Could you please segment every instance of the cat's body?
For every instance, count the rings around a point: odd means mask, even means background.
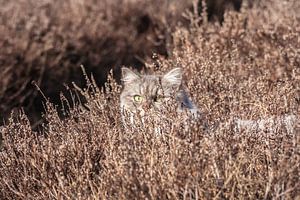
[[[237,132],[241,132],[242,130],[250,132],[261,132],[265,131],[270,132],[276,132],[276,130],[285,130],[288,134],[292,134],[299,119],[297,115],[291,114],[285,114],[287,115],[282,115],[272,116],[261,118],[256,120],[252,120],[240,119],[241,118],[235,119],[235,129]]]
[[[164,113],[168,111],[167,107],[170,106],[170,102],[173,102],[172,107],[176,109],[178,113],[186,112],[192,117],[198,117],[198,110],[188,96],[186,91],[182,88],[182,72],[180,68],[176,68],[170,71],[163,75],[143,75],[136,73],[131,70],[127,68],[122,68],[122,72],[123,90],[120,97],[120,104],[123,117],[125,112],[130,113],[131,118],[130,120],[133,124],[133,115],[137,114],[141,117],[148,115],[152,115],[156,116],[156,120],[163,119],[164,117]]]

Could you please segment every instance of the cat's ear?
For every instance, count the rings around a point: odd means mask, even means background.
[[[141,78],[140,77],[140,76],[136,73],[131,70],[131,69],[124,67],[120,70],[122,71],[122,81],[125,83],[129,83],[134,81]]]
[[[182,81],[182,69],[180,68],[175,68],[173,69],[165,74],[166,75],[163,75],[162,79],[162,83],[165,84],[173,86],[180,86]]]

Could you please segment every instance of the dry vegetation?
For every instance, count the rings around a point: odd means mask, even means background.
[[[186,84],[192,97],[203,113],[202,119],[192,124],[189,129],[185,128],[174,112],[168,114],[173,123],[165,124],[162,135],[158,137],[153,135],[154,123],[147,118],[147,126],[138,123],[134,128],[125,130],[121,122],[119,107],[119,95],[122,87],[110,76],[105,88],[99,89],[93,79],[79,72],[74,75],[85,77],[86,87],[75,92],[70,91],[72,101],[61,94],[62,110],[48,101],[45,105],[45,122],[40,132],[32,131],[31,124],[23,110],[12,116],[2,128],[3,143],[0,152],[0,199],[300,199],[300,124],[297,122],[292,133],[281,127],[275,130],[235,132],[233,119],[256,119],[287,114],[300,115],[300,11],[300,4],[297,0],[291,1],[272,0],[252,4],[250,10],[245,3],[240,12],[225,12],[223,23],[208,23],[206,18],[192,12],[185,12],[185,17],[191,21],[189,26],[177,25],[174,29],[172,36],[167,40],[168,46],[168,57],[157,55],[154,64],[147,64],[150,71],[164,71],[178,65],[185,70]],[[84,33],[95,39],[89,46],[80,46],[84,52],[94,52],[95,42],[101,42],[97,27],[102,26],[111,31],[111,24],[102,24],[96,20],[79,27],[60,30],[61,41],[71,45],[81,45],[75,38]],[[33,67],[40,73],[43,69],[28,59],[28,65],[33,65],[21,71],[3,68],[0,81],[5,81],[11,70],[22,75],[15,75],[10,77],[25,77]],[[153,49],[149,43],[126,37],[127,45],[138,52]],[[44,61],[24,47],[22,36],[18,43],[23,52],[50,66],[56,59],[55,53]],[[157,15],[157,18],[151,18],[151,23],[159,23],[162,16],[167,16],[164,6],[154,8],[150,6],[148,16]],[[58,57],[57,62],[66,64],[61,73],[69,73],[76,64],[62,62],[63,57]],[[45,32],[44,40],[52,44],[55,40],[50,37],[55,31]],[[82,13],[106,13],[93,7]],[[138,1],[125,1],[133,5],[125,9],[142,8],[135,6]],[[118,25],[127,30],[127,21],[122,19]],[[77,100],[79,94],[85,97],[84,105]],[[72,20],[78,21],[78,17],[65,15]],[[127,52],[121,44],[117,44],[121,51]],[[125,41],[117,39],[112,36],[111,42]],[[1,105],[10,105],[2,102],[7,97],[1,97]],[[115,0],[114,9],[121,9]],[[81,58],[92,56],[82,53]],[[54,73],[59,65],[53,64]],[[13,62],[13,60],[1,60],[1,62]],[[63,17],[60,12],[56,17]],[[106,48],[101,44],[99,48]]]
[[[29,115],[31,122],[36,122],[43,108],[41,103],[42,99],[32,83],[34,80],[52,102],[59,103],[59,92],[65,90],[64,83],[69,85],[74,80],[79,86],[84,86],[84,80],[81,75],[80,64],[84,65],[87,71],[92,72],[97,78],[97,83],[101,86],[105,81],[108,73],[111,68],[117,75],[121,65],[130,65],[141,68],[145,59],[152,56],[154,52],[163,55],[168,55],[168,48],[166,44],[171,31],[181,18],[181,13],[190,5],[190,1],[181,0],[169,3],[164,0],[156,0],[155,4],[148,0],[103,0],[99,1],[89,0],[68,0],[63,2],[50,0],[44,0],[40,1],[32,0],[25,1],[21,0],[12,1],[6,0],[0,0],[1,5],[0,16],[0,107],[0,118],[7,118],[12,108],[22,106]]]

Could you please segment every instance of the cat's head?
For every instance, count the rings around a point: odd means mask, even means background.
[[[143,75],[135,72],[127,68],[122,68],[122,74],[123,90],[121,96],[121,108],[134,113],[138,111],[143,114],[149,111],[160,112],[168,102],[177,98],[177,93],[180,89],[182,81],[182,70],[179,68],[175,68],[168,72],[162,75]]]

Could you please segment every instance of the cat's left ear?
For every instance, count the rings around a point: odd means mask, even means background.
[[[182,82],[182,73],[183,73],[181,68],[175,68],[173,69],[165,74],[166,75],[163,75],[162,79],[162,83],[165,84],[175,86],[180,86]]]
[[[125,84],[126,81],[126,83],[130,83],[135,81],[139,79],[140,77],[139,75],[128,68],[124,67],[121,69],[122,73],[122,80]]]

